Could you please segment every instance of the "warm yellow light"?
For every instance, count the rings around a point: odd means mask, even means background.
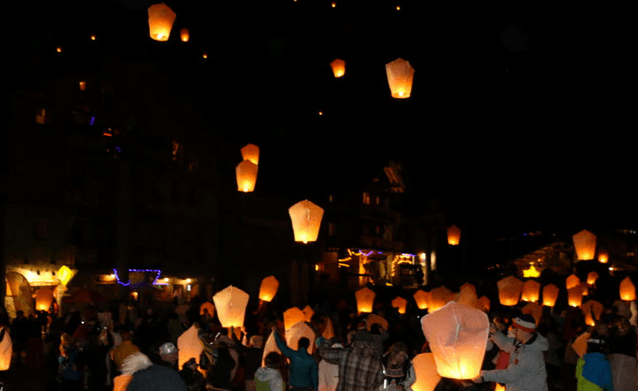
[[[386,64],[386,72],[389,85],[391,91],[391,95],[393,98],[402,99],[409,98],[411,94],[412,85],[414,73],[414,70],[408,61],[399,58]]]
[[[236,178],[237,182],[238,190],[244,192],[250,192],[254,191],[255,186],[258,172],[258,166],[249,160],[245,160],[236,166]]]
[[[331,5],[333,9],[334,8],[336,7],[336,3],[334,2],[333,1]]]
[[[79,84],[79,88],[82,92],[83,91],[86,89],[86,82],[84,81],[80,81]]]
[[[557,300],[559,293],[559,288],[555,285],[551,283],[545,286],[544,286],[542,294],[543,298],[543,304],[544,306],[553,307],[555,304]]]
[[[534,265],[531,265],[529,269],[523,270],[523,276],[526,278],[533,278],[540,277],[540,271],[537,270]]]
[[[593,260],[595,256],[596,246],[596,237],[591,231],[583,230],[578,233],[572,236],[573,241],[577,255],[577,260]]]
[[[66,286],[68,282],[72,279],[75,274],[75,272],[65,265],[63,265],[56,273],[56,275],[62,285]]]
[[[588,273],[587,280],[587,284],[590,285],[590,286],[595,284],[599,276],[597,272],[593,271],[592,271]]]
[[[568,302],[569,306],[576,307],[580,307],[582,303],[583,295],[583,289],[582,285],[578,285],[571,288],[567,289],[568,297]]]
[[[521,299],[525,301],[532,302],[536,302],[539,300],[540,292],[540,284],[534,280],[527,280],[523,285],[522,290]]]
[[[355,292],[356,301],[357,303],[357,309],[359,313],[371,313],[373,309],[373,305],[375,297],[375,292],[366,287],[364,287]]]
[[[164,3],[150,5],[148,9],[149,34],[151,38],[157,41],[168,41],[173,24],[176,18],[176,14]]]
[[[57,47],[56,50],[59,54],[60,53],[62,52],[62,48],[61,47]]]
[[[600,251],[599,249],[598,261],[603,264],[604,264],[608,263],[609,259],[609,255],[607,251],[603,249],[601,249]]]
[[[406,312],[407,304],[407,300],[400,296],[398,296],[393,300],[392,300],[391,304],[393,308],[397,308],[398,313],[401,314],[405,314]]]
[[[569,289],[580,285],[582,283],[581,282],[578,276],[574,274],[572,274],[566,278],[566,289]]]
[[[317,240],[322,218],[324,212],[322,208],[307,200],[305,200],[297,203],[289,208],[289,213],[292,223],[295,241],[304,243],[313,242]]]
[[[93,33],[93,35],[91,35],[90,39],[91,37],[91,40],[95,41],[96,39],[96,37]]]
[[[190,37],[189,30],[186,28],[182,28],[180,31],[180,35],[182,42],[188,42]]]
[[[345,72],[345,61],[341,59],[334,59],[330,64],[331,67],[333,71],[334,77],[338,78],[344,76]]]
[[[448,244],[451,245],[458,245],[460,242],[461,230],[455,225],[451,225],[453,226],[448,227]]]
[[[515,306],[519,301],[522,289],[524,283],[520,280],[513,276],[509,276],[502,279],[497,282],[499,294],[499,299],[501,304],[507,306]]]
[[[203,53],[202,57],[205,59],[209,58],[208,57],[207,53]]]
[[[253,144],[248,144],[243,147],[240,150],[243,160],[248,160],[257,165],[259,164],[259,160],[260,150],[258,146]]]
[[[249,295],[243,291],[233,286],[230,286],[217,293],[213,296],[213,300],[216,310],[218,318],[222,326],[227,328],[234,327],[242,327],[244,322],[245,312],[249,297]]]
[[[628,301],[632,301],[636,300],[636,292],[635,287],[632,281],[629,277],[627,277],[621,281],[620,286],[620,296],[621,300]]]
[[[188,284],[192,283],[191,282],[191,278],[188,278],[184,281]]]
[[[270,276],[263,279],[260,286],[259,299],[266,302],[271,302],[275,296],[278,290],[279,284],[278,280],[274,276]]]

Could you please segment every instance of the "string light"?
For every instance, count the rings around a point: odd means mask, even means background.
[[[129,273],[132,272],[150,273],[154,272],[156,275],[152,283],[150,284],[154,285],[160,277],[162,271],[158,269],[128,269]],[[130,282],[130,280],[126,283],[121,281],[118,274],[117,269],[113,269],[113,273],[118,284],[125,286],[129,286],[130,289],[135,289],[141,286],[144,282],[134,284]]]

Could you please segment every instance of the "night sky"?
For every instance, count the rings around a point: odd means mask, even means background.
[[[29,55],[60,45],[81,51],[89,34],[95,33],[104,50],[118,51],[123,58],[148,50],[177,82],[199,100],[199,107],[211,115],[211,137],[222,137],[239,146],[254,142],[262,148],[264,175],[279,187],[329,189],[366,179],[374,168],[391,158],[404,162],[414,194],[424,200],[437,197],[453,221],[531,229],[558,226],[581,228],[633,228],[638,212],[636,205],[635,106],[634,28],[626,21],[628,10],[582,4],[573,7],[553,5],[465,2],[437,6],[425,1],[337,1],[334,9],[327,0],[205,1],[183,0],[169,3],[178,15],[169,42],[157,44],[148,37],[146,8],[150,3],[139,0],[21,3],[10,14],[5,13],[10,33],[4,38],[16,54],[8,58],[18,84],[26,64],[45,66],[50,57]],[[408,60],[416,70],[411,99],[391,99],[383,65],[399,57]],[[328,63],[337,57],[346,60],[346,76],[334,79]],[[178,41],[181,26],[191,29],[191,41],[185,44]],[[301,180],[291,178],[302,169],[308,170]]]

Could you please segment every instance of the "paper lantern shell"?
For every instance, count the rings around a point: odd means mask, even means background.
[[[389,325],[388,321],[384,318],[378,315],[374,314],[369,314],[366,318],[366,328],[369,332],[371,329],[373,324],[378,324],[386,330],[388,330],[389,326]]]
[[[587,342],[588,338],[592,335],[588,332],[584,332],[584,333],[578,336],[574,341],[572,345],[572,347],[574,351],[579,357],[583,357],[587,352]]]
[[[264,349],[262,357],[262,366],[266,366],[264,361],[266,356],[271,352],[275,352],[281,355],[282,354],[278,347],[277,346],[275,339],[274,332],[271,332],[264,345]]]
[[[510,276],[502,279],[497,282],[499,293],[499,299],[501,304],[507,306],[515,306],[519,301],[522,289],[524,283],[520,280],[514,276]]]
[[[591,286],[595,284],[599,276],[598,272],[592,271],[588,273],[587,280],[587,284],[589,284]]]
[[[255,188],[258,172],[258,166],[249,160],[244,160],[236,166],[236,179],[237,183],[238,191],[247,192],[253,192]]]
[[[458,303],[473,307],[476,307],[476,303],[478,299],[476,292],[476,288],[472,284],[466,283],[461,286],[458,294],[455,301],[459,302]]]
[[[260,286],[259,299],[267,302],[271,302],[274,298],[278,290],[279,284],[278,280],[274,276],[270,276],[263,279]]]
[[[344,76],[345,72],[345,61],[340,59],[336,59],[330,63],[330,65],[333,71],[334,77],[337,78]]]
[[[416,381],[410,388],[414,391],[433,391],[439,383],[442,377],[437,372],[433,353],[422,353],[415,356],[412,361],[412,364],[415,371]]]
[[[151,38],[157,41],[168,41],[173,24],[176,18],[176,14],[164,3],[151,5],[148,9],[149,34]]]
[[[451,301],[455,299],[455,293],[450,290],[445,286],[441,286],[432,289],[429,293],[430,293],[428,304],[429,304],[428,312],[431,313],[441,308]]]
[[[326,339],[331,339],[335,337],[335,333],[333,324],[331,319],[329,317],[325,319],[326,324],[325,327],[321,335]]]
[[[299,340],[303,337],[309,338],[310,345],[308,351],[311,355],[314,351],[315,347],[315,334],[313,329],[305,323],[300,322],[295,324],[289,329],[285,330],[285,335],[287,346],[294,350],[297,350]]]
[[[534,280],[528,280],[524,282],[522,289],[521,300],[529,302],[538,302],[540,295],[540,287],[541,287],[540,283]]]
[[[313,242],[317,240],[322,218],[324,212],[322,208],[307,200],[301,201],[289,208],[289,213],[292,223],[295,241],[304,243]]]
[[[573,241],[578,260],[592,260],[595,258],[596,244],[596,237],[593,233],[586,230],[583,230],[578,233],[572,236]]]
[[[579,277],[574,274],[572,274],[566,278],[566,289],[568,289],[572,288],[581,284]]]
[[[483,311],[488,312],[490,309],[491,304],[491,300],[486,296],[481,296],[477,301],[475,305],[476,308]]]
[[[398,313],[401,314],[405,314],[406,312],[407,304],[407,300],[400,296],[399,296],[392,300],[391,304],[393,308],[397,308]]]
[[[192,325],[189,329],[183,332],[177,339],[178,357],[178,367],[181,371],[184,363],[185,363],[193,357],[199,365],[200,361],[200,356],[203,350],[203,346],[198,334],[199,330],[196,326]]]
[[[36,292],[35,299],[35,309],[39,311],[49,311],[50,307],[53,302],[54,298],[53,290],[49,287],[42,287]]]
[[[425,316],[421,320],[422,330],[433,354],[438,374],[443,377],[454,379],[472,379],[479,375],[484,357],[489,331],[489,320],[486,313],[475,308],[469,307],[452,301],[436,311]]]
[[[12,340],[10,335],[9,328],[2,326],[5,330],[3,338],[0,342],[0,371],[7,371],[10,367],[13,354]]]
[[[184,42],[188,42],[190,38],[190,33],[188,29],[186,28],[182,28],[180,31],[180,37],[183,43]]]
[[[359,313],[371,313],[373,309],[373,305],[375,297],[375,292],[366,287],[363,287],[355,292],[355,296],[357,304],[357,309]]]
[[[632,281],[628,276],[621,281],[620,286],[620,296],[621,300],[627,301],[631,301],[636,300],[636,292],[635,287]]]
[[[413,295],[414,298],[418,308],[422,310],[424,310],[428,308],[428,303],[429,293],[419,289]]]
[[[305,322],[306,316],[302,310],[296,307],[292,307],[284,311],[283,315],[284,325],[284,329],[287,330],[296,324],[301,322]]]
[[[533,316],[536,322],[537,327],[538,326],[540,322],[542,315],[543,310],[543,306],[535,302],[529,302],[520,310],[524,314],[529,314]]]
[[[243,160],[248,160],[252,162],[253,164],[258,165],[259,163],[259,155],[260,151],[259,147],[253,144],[248,144],[243,147],[240,150]]]
[[[409,62],[401,58],[399,58],[385,65],[386,73],[392,97],[398,99],[405,99],[410,97],[411,93],[414,73],[414,69]]]
[[[447,231],[448,235],[448,244],[451,245],[459,245],[460,241],[461,231],[456,225],[453,225],[449,227]]]
[[[242,327],[244,322],[245,314],[245,310],[247,306],[249,295],[240,289],[232,286],[230,286],[212,296],[216,310],[217,315],[222,327],[228,328],[233,327]]]
[[[554,307],[554,306],[556,302],[560,291],[558,287],[555,285],[550,283],[544,287],[543,288],[543,292],[542,296],[543,300],[543,305],[546,306],[550,307]]]
[[[581,305],[581,310],[583,311],[585,322],[588,326],[595,326],[597,320],[599,320],[603,313],[604,307],[601,303],[595,300],[589,300]]]
[[[207,311],[210,316],[214,316],[215,314],[215,307],[212,302],[207,301],[207,302],[202,303],[200,307],[200,315],[204,315]]]
[[[568,298],[568,304],[573,307],[580,307],[581,304],[583,299],[583,289],[582,285],[578,285],[567,290]]]

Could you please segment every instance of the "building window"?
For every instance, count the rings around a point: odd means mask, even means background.
[[[364,192],[363,195],[363,204],[368,205],[370,204],[370,194],[368,192]]]
[[[376,196],[375,199],[375,201],[376,205],[380,205],[381,203],[381,198],[380,196]]]

